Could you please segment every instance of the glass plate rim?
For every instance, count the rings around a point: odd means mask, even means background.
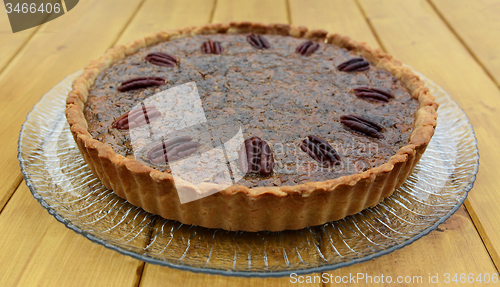
[[[477,160],[469,184],[463,188],[464,195],[451,210],[444,215],[434,224],[425,229],[420,233],[399,244],[367,256],[349,261],[335,264],[294,270],[292,271],[247,272],[224,270],[212,268],[205,268],[205,269],[163,261],[156,259],[142,256],[136,253],[108,243],[85,231],[72,224],[60,215],[45,202],[41,196],[37,194],[28,174],[25,169],[24,161],[22,157],[21,144],[22,137],[29,118],[36,109],[46,95],[53,91],[55,86],[43,95],[26,116],[26,119],[21,128],[18,139],[18,151],[17,158],[19,162],[23,178],[32,195],[41,205],[51,215],[58,221],[62,223],[69,229],[93,242],[119,253],[147,263],[168,267],[183,271],[206,274],[248,278],[252,277],[269,278],[275,278],[289,276],[293,274],[301,275],[315,273],[330,271],[341,268],[368,261],[391,253],[409,245],[428,234],[442,224],[456,212],[464,202],[467,197],[469,192],[474,185],[479,167],[479,152],[475,132],[468,116],[453,98],[443,89],[448,99],[464,116],[464,126],[470,128],[473,145]],[[414,70],[411,66],[405,65],[410,68],[417,74],[421,76],[438,87],[441,87],[421,73]],[[69,77],[82,73],[82,69],[68,75],[57,84]]]

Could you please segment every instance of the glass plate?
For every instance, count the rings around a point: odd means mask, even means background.
[[[407,182],[391,196],[377,206],[341,220],[296,231],[270,232],[232,232],[186,225],[150,214],[118,197],[100,183],[83,160],[72,137],[64,115],[65,99],[73,81],[82,71],[69,76],[44,95],[29,114],[20,132],[18,157],[25,180],[33,195],[48,212],[69,228],[91,240],[108,248],[147,262],[191,271],[234,276],[287,276],[292,272],[299,274],[330,270],[369,260],[406,246],[430,232],[452,215],[462,204],[473,184],[478,167],[478,150],[473,130],[466,115],[442,88],[422,76],[440,103],[438,125],[435,134],[420,162]]]

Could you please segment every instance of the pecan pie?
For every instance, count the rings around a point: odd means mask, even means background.
[[[436,125],[437,104],[421,80],[406,67],[389,55],[337,34],[280,24],[267,25],[243,22],[227,24],[215,24],[156,33],[112,49],[86,67],[83,73],[74,83],[67,100],[66,116],[77,145],[93,173],[114,193],[149,212],[184,223],[213,228],[248,231],[299,229],[341,219],[378,204],[400,187],[413,170],[431,139]],[[203,159],[209,153],[224,159],[219,162]],[[184,200],[185,193],[193,196],[198,200]],[[242,140],[234,143],[237,134]]]

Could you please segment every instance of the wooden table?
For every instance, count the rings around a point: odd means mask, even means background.
[[[481,158],[476,183],[463,207],[435,231],[407,247],[371,261],[326,273],[340,276],[362,273],[372,276],[421,276],[426,283],[429,275],[439,274],[439,283],[433,286],[460,286],[464,284],[444,283],[445,274],[497,274],[500,266],[500,219],[499,215],[500,195],[500,124],[497,113],[500,109],[500,2],[492,0],[353,0],[248,0],[242,1],[218,0],[82,0],[74,9],[64,16],[38,27],[12,34],[5,12],[0,12],[0,121],[1,144],[0,155],[0,286],[294,286],[289,277],[270,279],[225,277],[191,273],[144,263],[97,245],[68,229],[49,215],[31,195],[23,180],[17,159],[17,137],[26,115],[43,94],[69,74],[83,67],[110,47],[158,30],[202,24],[210,22],[248,21],[289,23],[341,33],[380,48],[425,74],[447,90],[466,112],[475,128]],[[475,282],[472,286],[494,286],[498,284]],[[424,282],[404,286],[427,286]],[[317,283],[311,286],[337,285]]]

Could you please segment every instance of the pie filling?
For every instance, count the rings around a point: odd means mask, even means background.
[[[210,143],[230,140],[241,130],[246,141],[240,153],[249,157],[238,167],[248,173],[236,183],[249,187],[293,185],[314,181],[322,181],[358,173],[383,164],[402,147],[408,144],[419,103],[410,94],[405,86],[390,73],[365,62],[353,53],[335,46],[312,42],[286,36],[270,35],[216,34],[194,36],[169,41],[145,48],[119,61],[100,73],[90,91],[84,112],[90,134],[96,139],[110,145],[115,152],[126,157],[136,157],[145,164],[159,170],[169,172],[169,164],[188,155],[208,150]],[[145,104],[148,99],[159,93],[188,83],[195,84],[206,120],[202,124],[181,130],[174,135],[166,132],[167,128],[155,120],[168,110],[175,114],[176,105],[166,102],[157,107]],[[145,135],[139,154],[132,145],[130,132],[135,126],[148,124],[157,129],[153,136]],[[147,115],[143,121],[138,120],[142,114]],[[168,158],[161,152],[170,151]]]

